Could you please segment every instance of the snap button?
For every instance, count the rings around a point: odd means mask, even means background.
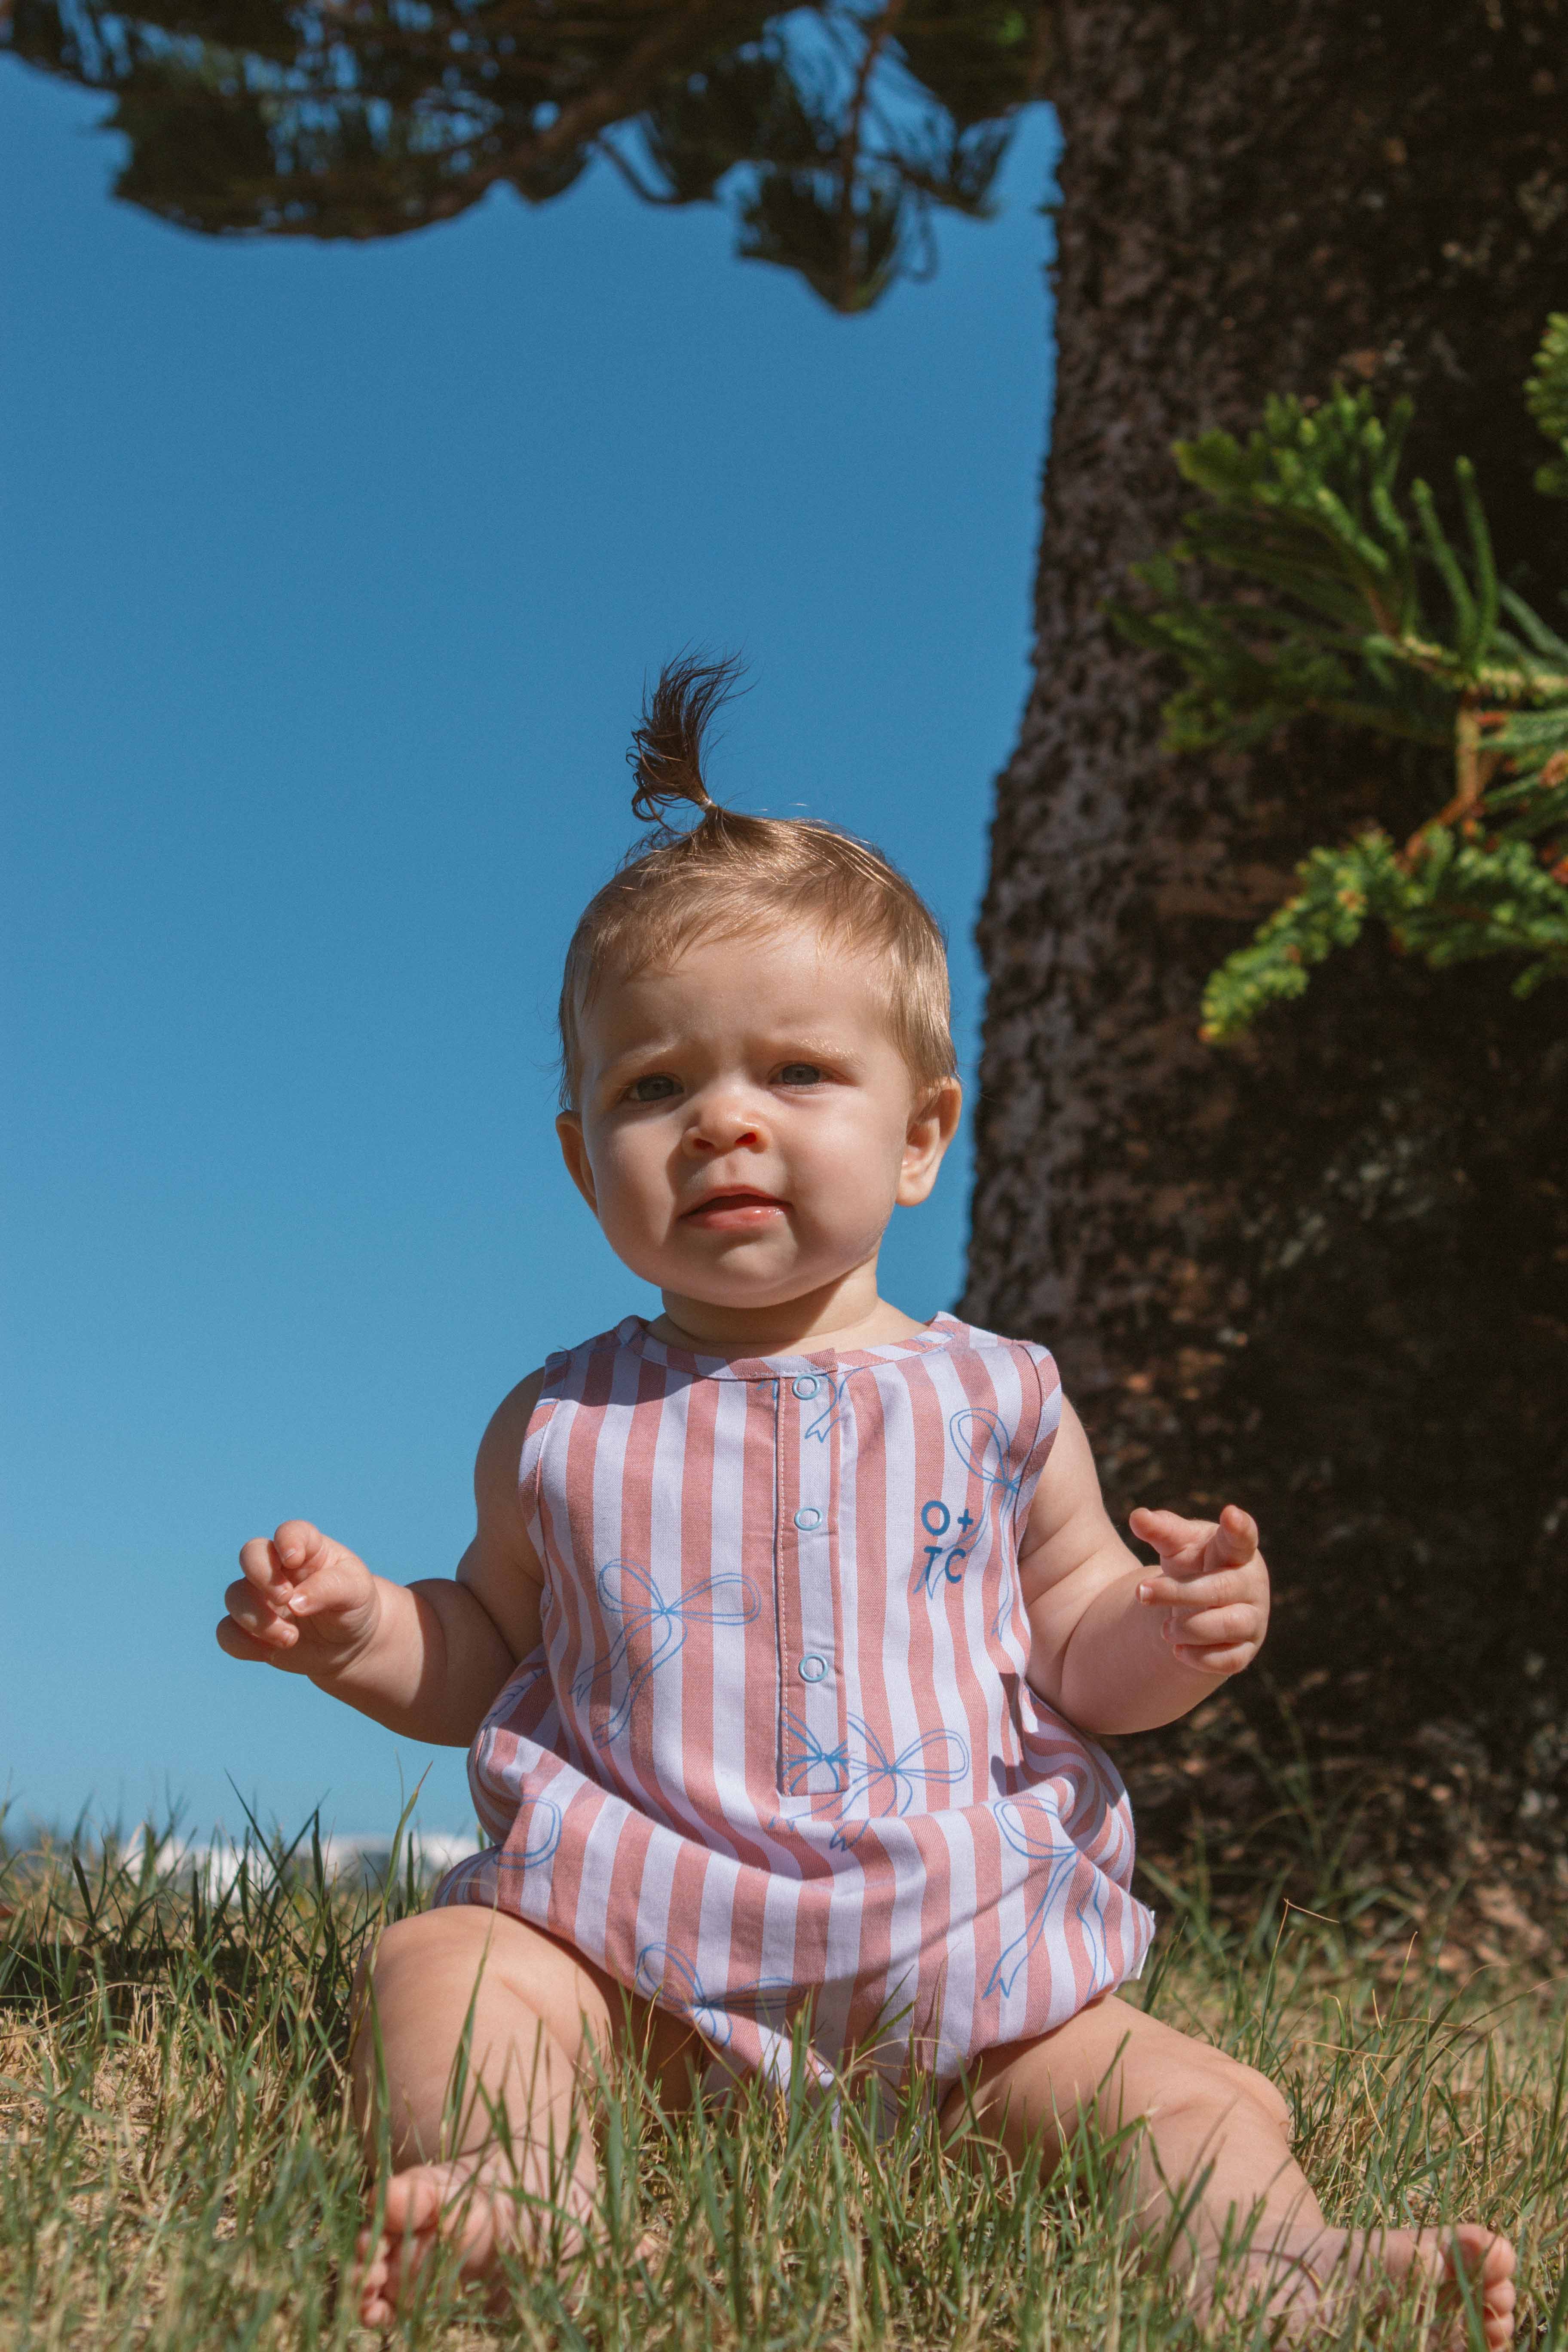
[[[805,1654],[800,1660],[797,1670],[800,1678],[809,1684],[820,1682],[827,1674],[828,1668],[826,1660],[818,1654],[812,1653]]]
[[[794,1515],[794,1523],[799,1529],[809,1530],[816,1528],[821,1523],[823,1515],[819,1509],[808,1506],[798,1509]]]
[[[793,1382],[794,1394],[798,1399],[805,1400],[812,1398],[816,1394],[819,1385],[819,1380],[815,1376],[801,1376],[795,1379]]]

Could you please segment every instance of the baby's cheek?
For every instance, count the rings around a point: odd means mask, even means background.
[[[809,1223],[818,1234],[855,1255],[874,1248],[891,1220],[896,1203],[896,1186],[884,1181],[886,1174],[876,1154],[861,1151],[858,1157],[852,1150],[820,1171],[812,1186]]]
[[[598,1215],[603,1234],[616,1256],[632,1270],[657,1280],[661,1243],[667,1246],[670,1222],[668,1212],[661,1217],[656,1214],[652,1205],[628,1188],[615,1188],[600,1194]]]

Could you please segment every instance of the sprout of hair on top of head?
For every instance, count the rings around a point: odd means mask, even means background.
[[[730,698],[745,668],[741,656],[732,654],[717,658],[686,656],[666,666],[646,701],[626,757],[637,782],[632,803],[636,816],[672,835],[666,811],[683,802],[701,812],[700,822],[722,814],[709,793],[701,769],[708,729],[715,711]]]
[[[668,969],[695,940],[747,940],[804,925],[815,930],[832,957],[863,956],[892,1038],[922,1099],[955,1076],[945,948],[940,924],[910,882],[875,846],[823,821],[804,817],[776,818],[726,809],[711,800],[701,772],[706,730],[742,671],[740,659],[685,656],[668,666],[645,700],[627,760],[636,779],[633,810],[654,832],[639,840],[584,909],[568,948],[559,1004],[563,1110],[576,1113],[585,1018],[607,981]],[[681,802],[699,813],[695,824],[673,828],[664,813]]]

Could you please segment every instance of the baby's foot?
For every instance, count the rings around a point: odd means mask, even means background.
[[[1305,2340],[1320,2328],[1337,2326],[1352,2296],[1374,2305],[1419,2288],[1428,2352],[1470,2352],[1472,2309],[1479,2317],[1487,2352],[1501,2352],[1514,2336],[1516,2253],[1508,2241],[1480,2224],[1461,2224],[1452,2228],[1363,2232],[1320,2231],[1310,2247],[1291,2254],[1255,2255],[1248,2267],[1255,2282],[1268,2281],[1268,2311],[1285,2323],[1286,2340]]]
[[[488,2286],[490,2307],[503,2311],[509,2299],[504,2275],[496,2275],[502,2255],[510,2253],[536,2261],[547,2248],[555,2214],[543,2200],[526,2195],[510,2163],[497,2152],[407,2168],[387,2180],[380,2231],[369,2225],[358,2234],[355,2282],[362,2320],[372,2327],[388,2325],[438,2246],[446,2246],[465,2283]],[[565,2221],[563,2234],[568,2254],[582,2245],[581,2218]],[[568,2185],[566,2204],[587,2203],[575,2183]]]

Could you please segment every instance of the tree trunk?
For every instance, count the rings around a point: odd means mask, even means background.
[[[1458,451],[1476,458],[1505,571],[1551,611],[1568,574],[1566,516],[1530,488],[1546,447],[1523,411],[1520,387],[1548,311],[1568,306],[1568,16],[1557,0],[1063,0],[1053,86],[1065,135],[1058,270],[1058,375],[1037,596],[1037,682],[999,797],[980,940],[989,976],[967,1314],[1051,1343],[1095,1441],[1113,1505],[1247,1503],[1262,1521],[1279,1591],[1270,1669],[1313,1737],[1392,1758],[1436,1808],[1465,1772],[1537,1836],[1568,1818],[1568,991],[1515,1003],[1501,964],[1430,974],[1369,937],[1238,1050],[1205,1049],[1195,1035],[1203,979],[1286,892],[1295,859],[1376,809],[1396,835],[1447,796],[1440,761],[1306,726],[1254,755],[1172,759],[1159,751],[1160,701],[1176,681],[1112,633],[1100,610],[1136,559],[1172,541],[1190,498],[1169,458],[1172,440],[1215,425],[1245,432],[1270,391],[1323,394],[1336,375],[1416,398],[1412,464],[1445,496]],[[1235,1703],[1263,1708],[1268,1683],[1247,1677]]]

